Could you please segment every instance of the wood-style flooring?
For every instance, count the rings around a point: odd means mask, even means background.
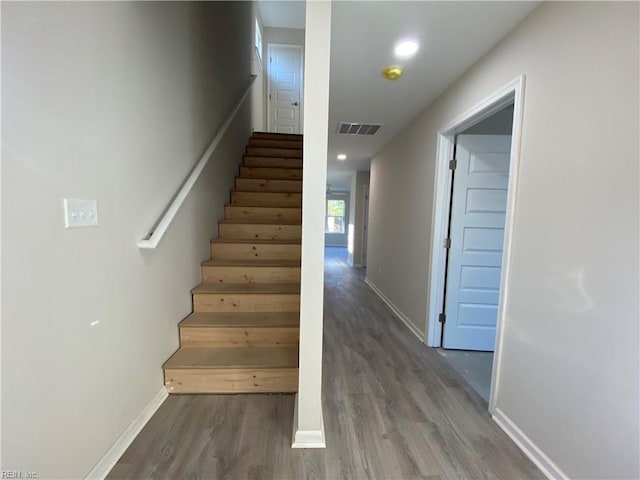
[[[490,418],[486,403],[438,353],[419,342],[363,281],[363,271],[347,267],[343,250],[327,248],[324,327],[323,398],[327,449],[309,450],[291,449],[294,395],[176,395],[168,398],[114,467],[108,479],[371,479],[536,479],[545,477]]]

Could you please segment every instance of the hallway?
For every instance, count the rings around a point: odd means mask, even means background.
[[[325,264],[325,306],[323,384],[324,419],[327,448],[320,450],[294,450],[290,448],[294,395],[186,395],[169,397],[120,460],[108,478],[214,478],[297,479],[301,478],[390,479],[497,478],[545,478],[490,418],[485,402],[435,350],[424,347],[388,309],[363,281],[363,270],[347,267],[344,249],[327,248]]]

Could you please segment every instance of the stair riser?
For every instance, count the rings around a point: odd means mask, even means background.
[[[274,138],[250,138],[249,142],[249,146],[254,147],[267,147],[274,148],[297,149],[302,149],[302,141],[298,140],[272,139]]]
[[[186,327],[180,329],[180,345],[183,347],[231,347],[244,346],[248,347],[267,346],[294,346],[298,344],[299,336],[299,327],[246,327],[242,328],[234,327]]]
[[[219,226],[219,237],[222,239],[250,239],[273,240],[281,239],[286,240],[301,240],[301,225],[275,225],[267,224],[263,225],[257,224],[229,224],[221,223]]]
[[[303,140],[303,136],[299,134],[273,133],[275,132],[254,132],[251,137],[252,138],[268,139],[283,140],[290,140],[301,141]]]
[[[300,208],[302,204],[302,198],[300,193],[287,193],[265,192],[240,192],[234,191],[231,195],[231,203],[235,205],[256,206],[292,207],[296,207]]]
[[[256,244],[243,244],[211,243],[211,257],[215,259],[240,259],[244,260],[249,259],[274,260],[301,260],[301,245],[274,244],[270,245]]]
[[[218,293],[193,293],[194,312],[300,312],[300,294],[262,294],[226,293],[222,294]]]
[[[202,280],[206,283],[221,283],[230,284],[253,283],[286,284],[300,283],[300,267],[266,267],[258,266],[254,267],[242,266],[222,266],[206,265],[202,267]]]
[[[244,178],[275,179],[281,179],[302,180],[302,170],[295,168],[258,167],[240,166],[240,177]]]
[[[224,393],[275,393],[280,392],[287,393],[296,392],[298,385],[298,368],[240,369],[227,369],[195,368],[193,369],[165,369],[165,385],[169,394]]]
[[[225,218],[228,220],[265,221],[277,223],[301,223],[302,219],[302,213],[300,208],[255,207],[239,206],[227,206],[225,209]]]
[[[294,180],[266,179],[258,179],[236,178],[236,190],[250,192],[287,192],[302,193],[302,181]]]
[[[294,159],[278,157],[245,156],[243,162],[244,166],[263,167],[295,168],[303,168],[303,161],[300,159]]]
[[[246,150],[246,154],[250,156],[261,156],[274,157],[293,158],[302,159],[302,149],[286,149],[280,148],[258,147],[253,147],[249,146]]]

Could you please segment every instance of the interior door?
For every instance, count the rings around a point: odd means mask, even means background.
[[[302,93],[302,47],[295,45],[269,45],[269,131],[278,133],[299,134],[301,130],[300,126]]]
[[[450,221],[450,248],[448,256],[444,312],[446,316],[443,333],[443,348],[494,351],[495,334],[500,283],[509,172],[511,135],[459,135],[456,140],[456,154],[457,164],[454,171]]]

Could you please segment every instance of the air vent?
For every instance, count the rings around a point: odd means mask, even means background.
[[[338,134],[345,135],[374,135],[384,124],[360,123],[356,123],[340,122],[338,128]]]

